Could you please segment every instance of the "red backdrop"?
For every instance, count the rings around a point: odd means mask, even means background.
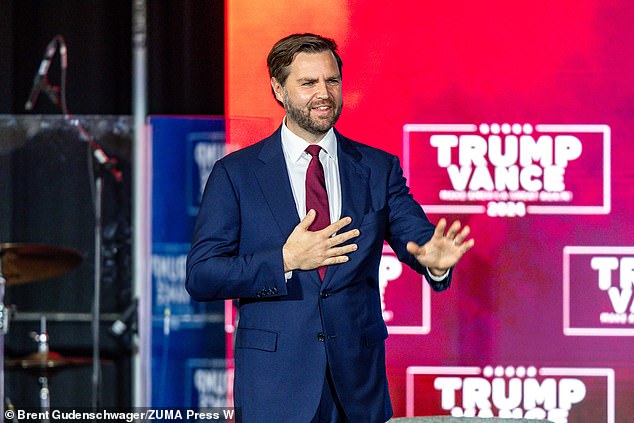
[[[547,417],[556,422],[629,422],[634,414],[634,293],[634,216],[632,151],[634,87],[634,3],[627,0],[604,1],[596,0],[511,2],[491,1],[420,2],[341,1],[277,1],[266,5],[244,0],[227,0],[227,111],[230,150],[253,143],[279,126],[284,113],[271,96],[265,58],[274,41],[293,32],[314,32],[337,39],[343,59],[344,112],[337,128],[349,137],[384,149],[400,156],[413,193],[434,222],[442,216],[460,219],[472,227],[477,246],[459,263],[451,290],[436,295],[421,287],[420,277],[395,263],[388,249],[385,253],[382,276],[386,319],[391,334],[387,342],[389,382],[396,415],[458,415]]]

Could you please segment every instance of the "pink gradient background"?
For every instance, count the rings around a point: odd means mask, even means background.
[[[411,123],[464,123],[599,124],[611,127],[611,213],[604,215],[530,215],[512,218],[489,217],[485,214],[445,216],[471,225],[477,246],[458,264],[451,290],[431,296],[431,333],[424,335],[391,335],[387,342],[389,382],[396,416],[406,415],[405,371],[408,366],[512,366],[613,368],[616,373],[616,422],[627,422],[634,413],[634,336],[564,336],[562,325],[562,263],[564,246],[634,246],[633,154],[634,122],[634,3],[628,0],[602,1],[598,0],[510,2],[495,1],[403,2],[357,1],[278,1],[266,6],[243,0],[227,0],[227,44],[226,101],[230,151],[252,143],[276,129],[284,113],[271,96],[265,57],[275,41],[291,32],[314,32],[337,39],[343,59],[344,111],[337,128],[345,135],[403,157],[403,125]],[[411,149],[412,190],[418,198],[432,196],[449,187],[442,177],[418,178],[438,171],[433,150],[416,145]],[[584,172],[596,175],[597,162],[588,155],[566,171],[573,190],[587,189],[585,197],[594,203],[598,185],[582,180]],[[427,388],[429,392],[417,392],[417,413],[442,414],[437,391]],[[406,315],[409,309],[420,309],[420,304],[407,302],[408,292],[386,293],[386,301],[398,297],[387,306]],[[605,398],[589,398],[571,413],[571,422],[583,422],[583,407],[604,407]],[[608,302],[603,293],[587,292],[580,296],[593,314],[596,304]],[[574,260],[581,265],[573,272],[597,279],[583,261]],[[584,308],[574,304],[579,319],[586,319]],[[411,289],[414,303],[420,289]],[[432,222],[442,216],[429,213]]]

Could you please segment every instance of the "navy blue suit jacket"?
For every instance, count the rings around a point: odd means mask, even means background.
[[[235,339],[235,405],[241,408],[243,422],[309,422],[315,413],[319,402],[327,364],[346,414],[352,422],[384,422],[392,416],[386,376],[384,342],[388,335],[382,316],[378,276],[384,241],[388,242],[401,260],[423,275],[427,271],[405,250],[408,240],[423,244],[431,238],[434,228],[409,192],[398,159],[388,153],[353,141],[336,132],[342,196],[342,217],[350,216],[353,222],[343,230],[359,227],[358,250],[349,254],[350,262],[329,267],[324,280],[320,281],[317,271],[293,270],[291,279],[286,281],[283,267],[282,246],[300,220],[296,210],[278,129],[273,135],[251,146],[228,155],[216,163],[207,183],[194,233],[192,247],[188,257],[186,289],[195,300],[239,299],[239,321]],[[441,282],[429,281],[435,290],[447,289],[450,277]]]

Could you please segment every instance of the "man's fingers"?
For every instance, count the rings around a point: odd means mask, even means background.
[[[331,257],[325,260],[323,264],[325,266],[331,266],[333,265],[345,263],[349,261],[349,257],[345,255],[343,255],[339,256]]]
[[[424,252],[424,248],[420,246],[414,242],[410,241],[407,245],[406,248],[409,253],[416,256]]]
[[[453,240],[460,229],[461,225],[460,221],[456,220],[452,224],[447,232],[446,237],[450,239],[451,240]]]
[[[467,251],[468,251],[474,246],[475,242],[475,241],[473,238],[471,239],[463,244],[462,243],[461,250],[464,255]]]
[[[435,237],[443,237],[446,226],[446,220],[443,218],[441,218],[438,223],[435,229],[434,234]]]
[[[310,209],[304,218],[299,224],[298,226],[305,230],[309,230],[308,229],[315,219],[316,215],[314,209]]]
[[[349,217],[344,217],[333,223],[321,230],[323,232],[329,237],[338,232],[343,228],[352,222],[352,219]]]
[[[328,241],[329,247],[333,247],[341,244],[351,239],[360,235],[360,231],[357,229],[352,229],[352,230],[341,233],[329,238]]]
[[[330,248],[327,252],[328,257],[324,259],[323,263],[321,264],[326,266],[338,264],[348,262],[350,258],[346,255],[357,250],[358,248],[357,244],[350,244],[345,246]]]
[[[328,250],[328,255],[332,257],[340,256],[348,254],[357,250],[358,247],[357,244],[349,244],[349,245],[338,247],[332,248]]]
[[[470,232],[470,228],[469,226],[465,226],[460,233],[457,234],[454,240],[456,242],[454,243],[459,245],[464,242],[464,241],[468,236]]]

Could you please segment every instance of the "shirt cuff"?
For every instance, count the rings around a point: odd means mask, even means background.
[[[293,272],[291,271],[287,271],[289,272],[285,272],[284,277],[285,275],[285,281],[287,282],[292,278]]]
[[[444,274],[440,276],[436,276],[433,274],[431,272],[428,267],[426,267],[428,275],[429,275],[431,279],[437,282],[444,281],[442,280],[446,279],[450,271],[450,269],[447,269],[447,270]]]

